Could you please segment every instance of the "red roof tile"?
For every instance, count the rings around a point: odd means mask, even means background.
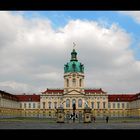
[[[85,89],[85,93],[107,93],[105,92],[100,88],[101,89]]]
[[[65,91],[62,89],[48,89],[45,91],[41,93],[44,94],[49,93],[47,94],[54,93],[54,94],[57,93],[55,94],[59,93],[63,93]]]
[[[136,93],[138,94],[135,94],[132,98],[133,101],[139,99],[140,99],[140,93]]]
[[[111,94],[113,95],[108,95],[108,101],[113,102],[113,101],[117,102],[118,100],[118,102],[123,101],[132,101],[135,95],[136,94]]]
[[[2,97],[2,98],[10,100],[18,101],[18,98],[14,95],[1,90],[0,89],[0,94]]]
[[[40,95],[36,95],[32,94],[34,95],[15,95],[19,100],[20,101],[26,101],[39,102],[40,100]]]

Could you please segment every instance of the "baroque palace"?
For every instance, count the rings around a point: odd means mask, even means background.
[[[81,113],[82,114],[84,109],[86,105],[92,109],[92,115],[96,117],[103,117],[107,115],[111,117],[140,117],[140,93],[130,94],[109,94],[101,89],[102,88],[96,89],[86,89],[84,86],[84,65],[78,61],[77,57],[77,53],[74,48],[71,54],[71,61],[64,65],[64,88],[62,89],[48,89],[45,91],[39,94],[35,94],[29,95],[25,94],[21,95],[14,95],[0,90],[0,118],[9,117],[56,117],[56,109],[60,106],[64,108],[65,114],[71,114],[72,112],[72,106],[74,102],[76,106],[76,112],[77,114]]]

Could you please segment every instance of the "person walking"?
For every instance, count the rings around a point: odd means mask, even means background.
[[[110,117],[106,116],[106,123],[108,123],[109,118]]]
[[[95,116],[93,118],[95,124],[96,119]]]

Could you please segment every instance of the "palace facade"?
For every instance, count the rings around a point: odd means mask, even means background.
[[[81,113],[82,114],[85,107],[86,106],[90,107],[92,110],[92,115],[96,117],[103,117],[107,115],[111,117],[140,117],[140,93],[130,94],[109,94],[100,88],[98,89],[89,89],[85,88],[84,83],[84,65],[78,61],[77,57],[77,53],[74,48],[71,54],[71,58],[69,62],[64,65],[64,88],[62,89],[51,89],[47,88],[46,91],[43,92],[39,94],[35,94],[29,95],[25,94],[21,95],[15,95],[8,93],[4,91],[0,91],[0,117],[52,117],[56,117],[56,109],[60,106],[64,108],[65,114],[71,114],[72,112],[72,106],[74,102],[76,105],[76,112],[77,114]]]

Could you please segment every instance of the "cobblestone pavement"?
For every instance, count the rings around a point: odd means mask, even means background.
[[[0,129],[140,129],[140,122],[122,123],[54,123],[38,122],[0,122]]]

